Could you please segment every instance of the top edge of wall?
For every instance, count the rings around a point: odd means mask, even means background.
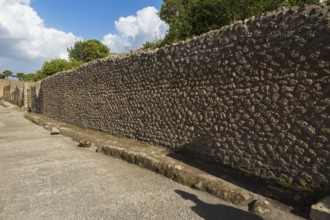
[[[102,63],[105,61],[117,61],[122,60],[136,56],[138,57],[142,55],[153,55],[160,51],[167,50],[178,45],[186,45],[193,41],[199,40],[214,34],[223,32],[224,33],[234,30],[239,27],[250,25],[253,22],[265,19],[287,14],[299,13],[307,17],[309,12],[314,9],[315,10],[319,10],[327,8],[328,13],[330,10],[330,3],[320,3],[316,4],[306,4],[302,6],[296,6],[288,7],[282,6],[275,10],[263,13],[259,16],[253,16],[249,18],[242,20],[236,21],[229,25],[224,26],[220,29],[212,30],[206,33],[196,36],[191,37],[191,38],[158,48],[152,49],[139,49],[130,52],[118,54],[112,54],[105,58],[101,59],[94,60],[84,64],[77,68],[71,70],[63,71],[57,73],[47,77],[37,82],[41,82],[50,78],[55,77],[59,75],[68,74],[74,73],[75,71],[83,68],[87,68],[96,64]],[[330,16],[328,20],[330,26]]]

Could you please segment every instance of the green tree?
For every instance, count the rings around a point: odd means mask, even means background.
[[[45,61],[43,65],[42,64],[42,68],[35,73],[25,74],[20,78],[20,80],[25,81],[37,81],[45,78],[59,72],[73,69],[78,67],[84,63],[76,60],[68,61],[64,59],[53,59],[51,60]]]
[[[320,0],[164,0],[159,13],[161,19],[165,21],[169,25],[169,29],[163,41],[163,44],[169,44],[173,42],[181,40],[213,30],[229,24],[237,20],[243,20],[246,18],[253,16],[257,16],[267,11],[271,11],[281,6],[289,6],[316,3]]]
[[[26,74],[24,73],[18,72],[20,73],[16,73],[16,78],[17,76],[18,80],[23,81],[36,81],[34,80],[35,74],[31,73]]]
[[[27,73],[29,74],[24,74],[24,75],[21,79],[21,81],[35,81],[34,76],[35,78],[35,74],[33,73]]]
[[[47,77],[47,75],[44,75],[42,71],[43,70],[38,70],[33,76],[33,81],[38,81],[42,79]]]
[[[9,77],[13,75],[13,72],[9,70],[4,70],[2,74],[4,77],[8,79]]]
[[[161,8],[159,12],[159,17],[164,21],[169,24],[171,24],[179,14],[179,13],[183,11],[184,7],[187,6],[189,1],[187,0],[164,0]]]
[[[19,79],[17,80],[21,80],[21,78],[23,78],[25,74],[21,72],[17,73],[16,73],[15,77]]]
[[[68,61],[64,59],[51,59],[53,60],[46,61],[43,65],[41,71],[42,72],[36,73],[42,76],[42,78],[55,74],[55,73],[67,70],[73,69],[80,66],[83,63],[76,60]]]
[[[5,79],[5,77],[1,72],[0,75],[0,79]]]
[[[107,57],[110,53],[110,49],[99,41],[94,39],[95,40],[79,41],[75,42],[74,46],[70,48],[67,49],[69,56],[70,60],[75,60],[84,62],[88,62],[93,60],[102,58]]]

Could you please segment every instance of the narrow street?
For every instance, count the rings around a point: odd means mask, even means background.
[[[140,219],[264,219],[237,207],[233,206],[205,193],[188,188],[164,177],[123,161],[99,154],[87,149],[78,148],[76,143],[69,138],[61,135],[52,135],[46,130],[34,124],[23,118],[23,113],[0,105],[0,219],[4,220],[11,219]],[[288,217],[294,217],[287,212]]]

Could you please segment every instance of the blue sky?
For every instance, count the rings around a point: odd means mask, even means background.
[[[44,61],[56,58],[62,58],[67,59],[67,48],[73,46],[76,41],[80,40],[97,39],[109,47],[111,52],[119,53],[140,48],[144,42],[158,40],[164,36],[168,28],[167,24],[159,19],[158,12],[162,4],[162,0],[50,0],[0,0],[0,72],[9,69],[15,73],[19,72],[32,73],[40,69]]]
[[[161,0],[32,0],[31,5],[32,8],[37,11],[38,15],[43,18],[46,26],[55,28],[67,32],[73,32],[76,36],[80,36],[86,39],[97,39],[101,40],[104,35],[108,33],[116,33],[114,22],[121,17],[126,17],[131,15],[135,15],[137,11],[147,7],[152,6],[159,10],[163,1]]]

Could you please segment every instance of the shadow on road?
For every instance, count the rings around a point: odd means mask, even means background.
[[[190,209],[193,211],[201,217],[207,220],[233,220],[231,219],[240,220],[262,220],[263,218],[248,212],[232,207],[225,205],[220,204],[214,205],[216,204],[210,204],[206,203],[201,200],[196,196],[190,193],[180,190],[175,190],[176,193],[180,195],[183,199],[188,200],[190,200],[196,204]]]

